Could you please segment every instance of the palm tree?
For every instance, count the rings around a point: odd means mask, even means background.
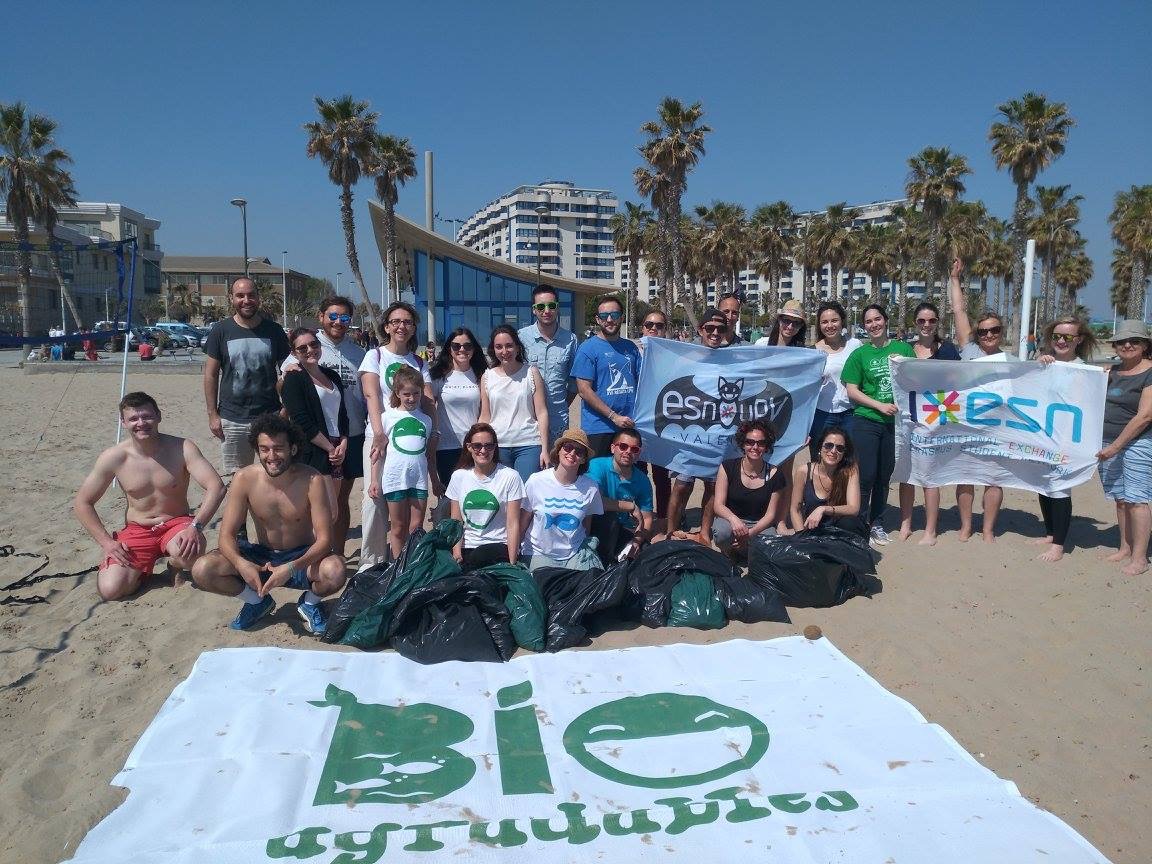
[[[1110,268],[1112,276],[1112,285],[1110,289],[1110,302],[1116,312],[1126,307],[1133,277],[1133,260],[1129,251],[1122,246],[1115,246],[1113,252]]]
[[[838,292],[840,280],[839,275],[851,254],[853,241],[851,235],[852,227],[857,211],[848,207],[844,201],[829,206],[826,212],[817,216],[812,225],[810,241],[814,253],[821,263],[827,262],[829,267],[829,298],[847,303],[847,293],[838,298]]]
[[[757,273],[769,283],[768,311],[774,313],[778,310],[780,286],[784,273],[792,271],[792,246],[790,238],[796,222],[796,214],[788,202],[782,200],[770,204],[762,205],[755,210],[750,220],[751,242],[753,266]]]
[[[1028,232],[1037,242],[1037,252],[1045,262],[1042,284],[1043,300],[1040,322],[1047,322],[1056,311],[1053,276],[1061,255],[1071,250],[1079,236],[1074,227],[1080,218],[1079,202],[1084,198],[1080,195],[1068,196],[1069,185],[1051,186],[1039,186],[1035,188],[1038,212],[1028,220]]]
[[[371,165],[377,137],[376,126],[379,114],[369,111],[369,103],[355,100],[350,94],[331,100],[315,97],[315,104],[321,119],[303,125],[308,134],[307,156],[319,158],[327,167],[329,179],[341,189],[340,200],[341,221],[345,237],[347,258],[375,330],[376,318],[360,270],[355,238],[355,229],[352,205],[352,187],[359,181],[367,166]]]
[[[1062,289],[1060,307],[1057,314],[1064,315],[1070,314],[1077,305],[1077,292],[1087,285],[1094,275],[1094,266],[1092,260],[1084,251],[1085,241],[1080,237],[1075,248],[1063,257],[1055,267],[1054,276],[1055,281]]]
[[[1126,253],[1131,267],[1130,288],[1124,305],[1126,318],[1143,318],[1146,285],[1152,260],[1152,185],[1131,186],[1130,191],[1117,193],[1113,210],[1109,217],[1113,238]]]
[[[370,159],[365,168],[366,173],[374,177],[376,194],[383,205],[386,255],[386,267],[388,272],[389,296],[394,300],[399,298],[400,285],[396,257],[395,205],[398,200],[398,189],[408,180],[417,176],[416,155],[408,139],[390,135],[380,134],[373,137]]]
[[[649,138],[639,149],[648,167],[640,167],[633,172],[638,192],[650,198],[666,229],[672,268],[672,303],[681,302],[685,287],[681,227],[681,202],[686,186],[686,178],[704,153],[704,138],[712,129],[700,122],[704,112],[699,101],[686,107],[677,99],[666,97],[658,107],[658,120],[645,123],[640,129]],[[697,322],[692,309],[685,308],[694,330]]]
[[[629,285],[625,313],[626,323],[634,321],[634,313],[638,300],[640,259],[652,251],[647,245],[653,220],[653,213],[642,205],[624,202],[625,211],[612,214],[609,220],[609,228],[613,233],[615,246],[618,253],[627,256],[629,261]]]
[[[700,251],[706,266],[707,276],[714,282],[716,300],[719,300],[722,284],[734,293],[738,286],[738,274],[746,265],[750,255],[750,248],[746,212],[742,206],[726,202],[714,202],[710,207],[698,206],[695,210],[700,229]]]
[[[945,250],[942,238],[942,224],[949,209],[966,191],[963,179],[971,170],[964,156],[952,153],[947,147],[927,147],[908,160],[909,172],[906,183],[906,194],[914,206],[919,206],[931,229],[929,248],[929,265],[930,281],[926,288],[926,295],[932,292],[936,283],[945,285],[949,259],[957,250]]]
[[[1012,321],[1019,310],[1024,273],[1024,258],[1027,235],[1027,222],[1031,208],[1029,189],[1039,174],[1064,153],[1068,134],[1075,121],[1068,115],[1065,103],[1049,102],[1043,94],[1027,92],[1021,98],[1002,103],[997,109],[1003,119],[991,125],[988,138],[992,143],[992,154],[998,168],[1009,168],[1016,188],[1016,195],[1012,225],[1014,238],[1012,289],[1013,293],[1009,321],[1009,330],[1013,331]]]
[[[986,242],[969,267],[972,274],[981,280],[981,289],[985,308],[1002,311],[1002,300],[1012,277],[1013,263],[1013,248],[1010,239],[1011,224],[995,217],[989,217],[985,224]],[[995,300],[989,295],[988,280],[995,278],[999,283]]]
[[[56,208],[75,204],[75,192],[71,176],[65,166],[72,162],[70,155],[55,145],[56,122],[42,115],[30,114],[22,102],[9,105],[0,104],[0,194],[5,198],[7,217],[13,226],[17,246],[18,292],[25,357],[30,349],[31,326],[29,289],[31,278],[30,219],[45,224],[54,272],[79,328],[81,322],[75,303],[61,275],[52,232],[56,223]]]
[[[900,329],[908,326],[908,283],[921,279],[925,280],[925,296],[927,296],[927,273],[925,268],[930,232],[922,211],[901,206],[896,206],[893,213],[897,220],[897,228],[892,241],[896,265],[896,278],[893,286],[899,285],[896,317]]]
[[[880,302],[881,285],[884,279],[891,276],[896,268],[896,256],[893,240],[895,232],[890,226],[874,224],[870,224],[862,227],[856,234],[857,241],[853,259],[849,265],[853,271],[863,272],[869,277],[871,288],[868,303]]]

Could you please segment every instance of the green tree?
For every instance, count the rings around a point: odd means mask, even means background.
[[[980,280],[984,307],[1002,312],[1007,293],[1007,288],[1011,283],[1013,271],[1013,251],[1010,222],[990,216],[986,223],[987,242],[969,265],[970,272]],[[998,283],[996,297],[991,297],[989,290],[989,279],[996,279]]]
[[[1075,247],[1065,254],[1059,261],[1054,270],[1054,282],[1062,288],[1060,306],[1057,315],[1069,315],[1077,305],[1077,292],[1087,285],[1094,275],[1094,266],[1092,260],[1084,251],[1085,241],[1081,238]]]
[[[1109,217],[1113,239],[1125,251],[1130,268],[1130,279],[1128,292],[1125,303],[1117,305],[1125,309],[1125,318],[1143,319],[1146,289],[1152,258],[1152,185],[1131,186],[1130,191],[1117,193],[1113,210]]]
[[[648,138],[639,150],[647,165],[634,169],[634,181],[639,192],[652,201],[666,231],[672,272],[672,289],[670,303],[683,303],[685,294],[681,212],[681,201],[687,185],[687,176],[694,168],[705,151],[704,144],[705,136],[713,130],[700,122],[704,112],[699,101],[687,107],[677,99],[666,97],[657,109],[658,119],[644,124],[640,129]],[[697,326],[694,313],[685,306],[693,330]]]
[[[963,179],[971,170],[965,157],[951,152],[947,147],[927,147],[908,160],[909,173],[906,182],[906,194],[914,206],[918,206],[926,219],[930,230],[928,255],[929,283],[926,287],[926,295],[934,293],[935,284],[946,285],[951,259],[958,251],[946,248],[942,237],[944,220],[951,206],[960,199],[965,190]]]
[[[374,177],[376,193],[384,208],[385,245],[386,249],[386,268],[388,272],[389,296],[393,301],[399,298],[400,287],[396,255],[396,241],[395,206],[398,200],[399,188],[408,180],[417,176],[416,155],[407,138],[381,134],[374,136],[367,173]]]
[[[52,232],[57,220],[56,208],[76,204],[72,178],[66,166],[73,162],[69,154],[57,146],[54,137],[57,125],[53,119],[30,113],[22,102],[0,105],[0,195],[4,196],[8,221],[13,225],[17,246],[18,292],[25,357],[31,348],[30,285],[31,279],[30,220],[45,224],[51,256],[58,283],[78,325],[82,326],[74,300],[61,275]]]
[[[891,279],[896,269],[896,253],[894,241],[895,230],[888,225],[868,224],[856,231],[856,242],[853,249],[853,256],[848,266],[852,272],[862,272],[868,276],[871,284],[868,303],[881,302],[881,285],[885,278]]]
[[[1126,308],[1133,278],[1133,259],[1131,253],[1122,246],[1116,245],[1113,250],[1110,268],[1112,279],[1112,284],[1110,290],[1110,302],[1114,310],[1118,313],[1123,310],[1126,318]]]
[[[650,236],[650,228],[653,223],[653,213],[642,205],[625,201],[624,211],[613,214],[609,220],[609,229],[613,232],[615,248],[619,254],[626,255],[629,261],[629,289],[627,294],[625,319],[627,324],[634,325],[639,298],[639,263],[642,257],[648,256],[651,251],[647,244]]]
[[[368,110],[370,103],[356,100],[350,94],[331,100],[315,97],[315,104],[321,120],[303,124],[308,136],[306,152],[309,157],[319,158],[327,168],[330,181],[340,188],[340,210],[349,267],[358,285],[363,302],[370,307],[371,301],[361,275],[355,237],[352,187],[358,183],[367,165],[371,164],[377,134],[376,125],[379,114]],[[374,315],[371,324],[376,327]]]
[[[784,274],[792,271],[792,246],[791,237],[795,231],[796,213],[788,202],[782,200],[770,204],[762,205],[755,210],[750,221],[752,264],[757,273],[769,282],[769,295],[767,309],[774,316],[779,308],[780,287]],[[762,306],[759,311],[763,314],[765,310]]]
[[[846,291],[840,291],[840,273],[851,256],[854,241],[851,236],[853,221],[858,213],[855,209],[847,207],[845,201],[830,205],[828,209],[813,220],[809,241],[812,252],[819,261],[818,267],[826,262],[829,268],[829,288],[828,297],[833,300],[839,299],[846,305],[852,288],[851,284]]]
[[[1035,189],[1038,210],[1028,221],[1028,234],[1037,240],[1037,253],[1044,262],[1042,285],[1043,302],[1041,307],[1040,324],[1045,323],[1058,312],[1056,297],[1056,286],[1053,277],[1062,256],[1072,251],[1080,237],[1075,227],[1080,218],[1079,202],[1083,200],[1083,195],[1068,196],[1069,185],[1051,186],[1037,185]]]
[[[1024,259],[1027,236],[1027,223],[1031,210],[1030,187],[1040,173],[1064,153],[1069,131],[1075,124],[1064,103],[1051,102],[1042,94],[1027,92],[1021,98],[1002,103],[997,109],[1001,118],[991,126],[989,133],[992,153],[998,169],[1008,168],[1017,191],[1012,222],[1014,244],[1011,306],[1009,316],[1009,331],[1014,332],[1013,319],[1018,320],[1024,273]]]
[[[739,273],[746,265],[750,256],[749,232],[745,209],[740,205],[727,202],[713,202],[712,206],[699,206],[695,208],[700,230],[699,249],[703,261],[706,280],[714,283],[717,303],[722,292],[722,286],[734,293],[739,283]]]

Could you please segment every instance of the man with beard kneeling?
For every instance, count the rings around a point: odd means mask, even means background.
[[[200,558],[192,569],[193,580],[202,590],[242,598],[244,605],[229,627],[247,631],[275,606],[270,591],[281,586],[303,590],[296,607],[306,629],[319,637],[327,628],[327,617],[320,599],[340,591],[347,580],[342,556],[331,553],[332,518],[324,478],[310,466],[294,463],[303,436],[297,428],[278,414],[266,414],[254,419],[249,431],[249,442],[257,454],[258,464],[242,467],[235,475],[228,492],[219,532],[220,548]],[[257,544],[236,537],[250,513],[255,524]]]

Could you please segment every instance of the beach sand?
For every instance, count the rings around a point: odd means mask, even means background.
[[[1094,480],[1074,491],[1074,551],[1056,565],[1036,563],[1031,540],[1040,534],[1035,495],[1008,490],[998,543],[957,543],[955,507],[942,514],[943,537],[935,548],[893,542],[879,567],[883,593],[829,610],[791,610],[794,624],[730,625],[721,631],[627,628],[598,637],[590,649],[791,635],[813,624],[878,681],[956,737],[981,763],[1018,786],[1025,797],[1060,817],[1116,862],[1144,863],[1152,857],[1152,823],[1148,818],[1152,772],[1150,575],[1131,580],[1098,559],[1101,549],[1118,544],[1113,509]],[[302,631],[285,593],[276,614],[254,633],[227,630],[237,601],[167,584],[160,577],[130,602],[102,603],[92,576],[55,579],[18,592],[18,596],[45,594],[49,604],[0,606],[0,802],[0,862],[55,862],[70,857],[85,834],[124,799],[125,791],[108,786],[139,736],[202,651],[225,646],[274,646],[330,650]],[[46,572],[78,571],[98,563],[98,550],[70,514],[71,498],[100,450],[114,440],[119,376],[110,374],[30,374],[2,367],[4,495],[0,496],[0,543],[50,557]],[[205,423],[199,376],[138,374],[134,369],[128,388],[151,392],[164,410],[163,431],[193,438],[216,465],[220,455]],[[38,563],[31,558],[0,557],[0,586],[22,577]],[[123,502],[111,492],[99,509],[108,526],[121,524]]]

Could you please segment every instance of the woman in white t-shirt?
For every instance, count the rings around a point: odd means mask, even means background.
[[[546,450],[549,431],[549,421],[544,383],[539,370],[527,364],[525,350],[516,329],[504,323],[493,330],[488,349],[491,366],[480,381],[481,399],[480,421],[492,425],[500,442],[499,458],[501,463],[513,467],[525,482],[534,471],[548,466]]]
[[[453,550],[454,557],[468,570],[498,563],[515,563],[518,559],[521,540],[520,504],[525,495],[523,481],[514,470],[497,462],[498,437],[490,425],[476,422],[464,435],[459,467],[452,474],[445,494],[451,503],[451,517],[463,523],[464,530],[460,541]]]
[[[863,343],[858,339],[844,337],[847,323],[846,313],[842,305],[834,301],[827,301],[819,306],[817,314],[817,327],[821,335],[814,348],[826,354],[826,362],[809,437],[810,462],[818,462],[818,443],[825,428],[836,427],[849,434],[854,407],[841,380],[841,374],[848,356]]]
[[[480,412],[480,393],[479,382],[487,368],[483,352],[473,333],[468,328],[460,327],[450,333],[430,369],[433,392],[436,404],[439,445],[436,455],[437,469],[441,482],[447,486],[457,465],[461,460],[464,436],[478,420]]]
[[[603,499],[595,481],[584,475],[591,452],[590,440],[581,429],[568,429],[559,436],[549,455],[550,467],[531,475],[525,485],[525,497],[522,503],[522,526],[526,527],[522,550],[531,570],[547,566],[557,566],[572,569],[590,569],[603,566],[592,545],[587,543],[591,517],[604,513]]]
[[[387,559],[388,520],[386,509],[368,494],[368,476],[384,457],[384,448],[376,442],[385,440],[382,419],[392,393],[393,376],[398,368],[406,365],[419,370],[424,384],[420,408],[433,419],[433,430],[429,440],[429,447],[436,447],[434,399],[427,365],[414,353],[418,315],[410,304],[398,302],[391,304],[385,311],[379,328],[380,346],[367,352],[359,370],[360,377],[367,408],[363,462],[365,477],[362,505],[362,548],[360,569],[364,570]],[[439,495],[442,487],[437,476],[432,483],[435,494]]]

